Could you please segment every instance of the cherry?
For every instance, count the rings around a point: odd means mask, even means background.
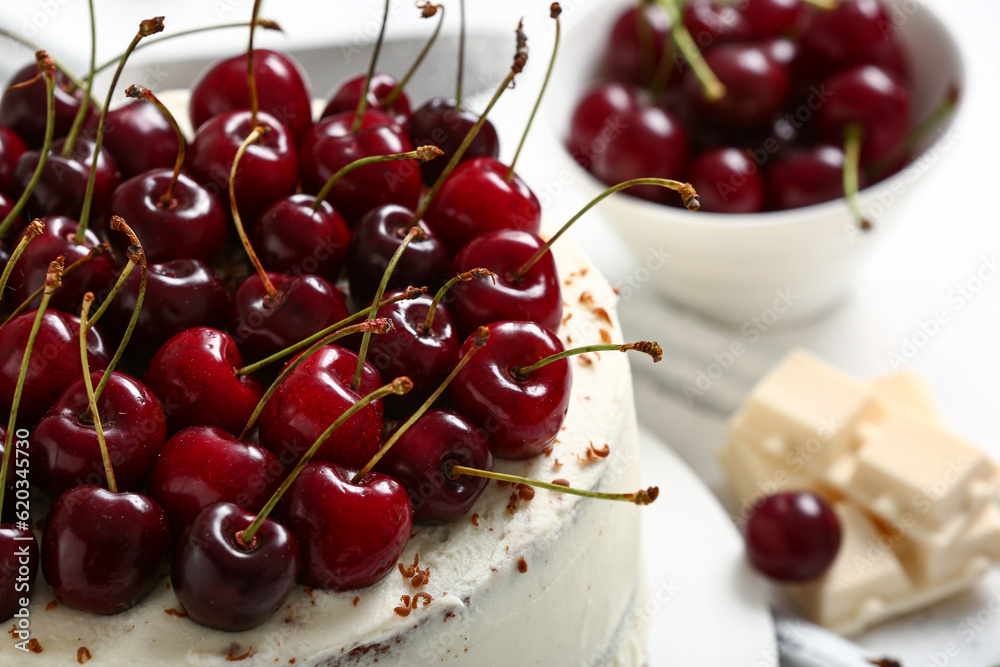
[[[752,39],[765,39],[783,36],[793,33],[802,19],[803,7],[801,0],[746,0],[741,8],[741,13],[749,25]]]
[[[533,322],[496,322],[486,325],[490,333],[490,344],[472,359],[453,381],[450,394],[454,408],[487,433],[491,450],[496,457],[508,459],[527,459],[542,453],[557,435],[566,415],[572,379],[568,361],[561,359],[545,365],[522,378],[518,371],[546,357],[564,351],[563,345],[551,331]],[[459,353],[464,354],[473,344],[473,336],[466,340]]]
[[[765,182],[755,162],[746,152],[734,147],[720,147],[703,152],[692,164],[690,181],[699,194],[700,210],[719,213],[755,213],[763,210],[765,201]]]
[[[198,514],[182,535],[174,552],[171,569],[171,582],[176,595],[188,616],[197,623],[216,629],[232,632],[248,630],[264,622],[285,603],[298,575],[300,566],[300,550],[294,535],[276,521],[265,519],[250,544],[244,543],[239,535],[254,521],[254,515],[229,502],[220,502],[208,506]]]
[[[485,234],[468,243],[455,257],[451,267],[455,275],[481,266],[496,274],[496,285],[486,279],[459,284],[454,287],[454,302],[449,306],[461,333],[466,334],[483,325],[502,320],[525,319],[535,322],[551,331],[555,331],[561,322],[563,305],[555,263],[550,252],[546,253],[520,277],[513,274],[543,246],[542,240],[530,233],[513,230],[501,230]]]
[[[20,611],[23,606],[22,601],[29,598],[34,590],[39,561],[39,553],[38,544],[32,531],[25,527],[19,527],[10,523],[0,523],[0,622],[7,621]],[[16,628],[11,634],[17,634]]]
[[[27,149],[23,140],[10,128],[0,126],[0,192],[9,192],[12,181],[12,173],[19,158]]]
[[[14,202],[0,191],[0,220],[5,219],[15,206]],[[16,239],[23,230],[25,219],[21,216],[13,221],[11,226],[4,238]],[[4,265],[8,255],[0,246],[0,252],[4,252]],[[2,245],[2,240],[0,240],[0,245]]]
[[[357,484],[351,481],[353,473],[337,464],[326,461],[315,461],[306,466],[290,487],[282,502],[282,520],[298,539],[302,549],[302,568],[300,579],[307,586],[341,591],[364,588],[378,581],[393,569],[410,536],[413,512],[406,490],[396,480],[377,472],[369,472]]]
[[[165,409],[170,432],[175,433],[187,427],[200,425],[215,426],[234,434],[240,433],[263,393],[263,388],[255,378],[245,375],[238,375],[236,371],[243,366],[243,360],[235,342],[226,333],[207,327],[198,327],[181,332],[167,341],[152,359],[143,377],[143,382],[159,398]]]
[[[879,0],[840,0],[832,10],[810,12],[799,40],[803,51],[802,73],[815,82],[835,72],[859,65],[889,66],[894,59],[897,44],[885,30],[894,24]]]
[[[114,614],[135,606],[157,584],[169,548],[170,536],[166,515],[154,501],[138,493],[114,493],[99,487],[87,485],[74,488],[61,495],[47,515],[42,538],[41,565],[46,580],[60,604],[98,614]]]
[[[445,169],[448,161],[457,150],[465,137],[478,120],[478,116],[465,108],[458,108],[455,100],[437,97],[431,99],[414,111],[407,125],[407,132],[414,145],[434,145],[443,151],[446,159],[423,162],[420,166],[424,183],[429,187],[438,179]],[[499,140],[495,127],[487,119],[460,159],[459,164],[480,157],[497,158],[499,154]]]
[[[42,145],[45,132],[46,118],[46,87],[43,81],[39,80],[23,88],[8,89],[20,83],[30,81],[38,75],[37,66],[33,63],[26,66],[13,75],[0,98],[0,124],[14,131],[25,143],[29,148],[36,149]],[[55,96],[55,137],[63,137],[68,134],[85,95],[84,90],[73,85],[63,72],[57,70],[55,74],[56,79]],[[91,103],[87,112],[85,124],[90,125],[96,120],[97,112]]]
[[[850,125],[859,125],[863,133],[861,160],[864,165],[887,157],[903,143],[911,127],[911,107],[910,96],[905,85],[897,76],[877,67],[867,65],[845,70],[832,76],[823,85],[830,99],[816,111],[817,126],[821,140],[842,144],[845,129]]]
[[[374,296],[392,257],[409,230],[413,227],[413,211],[397,205],[378,206],[366,214],[352,233],[347,258],[347,274],[353,298],[359,302],[371,301]],[[409,285],[426,285],[435,289],[444,282],[450,255],[435,233],[424,222],[418,222],[426,238],[412,240],[401,256],[387,283],[387,289],[402,289]]]
[[[346,260],[350,233],[342,216],[326,201],[321,202],[317,211],[312,208],[316,198],[305,194],[296,194],[275,202],[264,211],[258,219],[251,234],[251,241],[263,265],[271,271],[293,274],[305,273],[317,275],[332,283],[338,280]]]
[[[165,511],[174,535],[179,536],[204,508],[218,502],[232,503],[248,512],[259,512],[267,500],[276,490],[285,473],[285,468],[274,454],[258,445],[240,442],[231,434],[217,427],[197,426],[182,430],[167,441],[155,459],[149,474],[148,493]]]
[[[291,132],[295,145],[299,145],[312,125],[311,93],[307,75],[299,64],[290,55],[266,49],[254,49],[253,65],[260,110],[277,120]],[[197,129],[216,116],[251,108],[248,81],[247,53],[242,53],[211,65],[196,80],[191,89],[190,110],[192,124]]]
[[[834,561],[840,546],[841,530],[837,516],[822,498],[808,492],[777,493],[764,499],[753,508],[747,520],[745,535],[748,555],[753,566],[767,576],[780,581],[804,581],[820,576]]]
[[[578,104],[571,120],[568,147],[575,160],[602,182],[611,184],[635,178],[650,177],[672,178],[683,172],[688,158],[688,137],[676,116],[662,108],[643,104],[636,89],[620,83],[605,83],[592,88]],[[666,201],[667,195],[660,187],[639,187],[630,189],[629,194],[654,201]]]
[[[389,116],[398,126],[405,127],[411,119],[411,108],[409,100],[405,92],[401,91],[389,107],[382,104],[400,83],[393,77],[383,73],[374,73],[368,86],[367,97],[368,106]],[[326,106],[321,114],[321,120],[343,113],[355,111],[366,82],[366,75],[362,74],[342,83],[332,91],[327,100]],[[433,141],[414,141],[414,145],[437,144]]]
[[[469,476],[449,477],[444,472],[444,465],[450,461],[469,467],[492,470],[493,458],[483,433],[466,418],[452,411],[431,409],[419,417],[377,464],[374,470],[385,474],[401,483],[409,495],[414,513],[414,523],[444,523],[452,521],[466,514],[486,487],[488,480]]]
[[[811,148],[805,148],[779,158],[771,167],[767,174],[767,186],[769,207],[776,210],[782,210],[807,206],[839,198],[844,195],[843,183],[844,153],[840,147],[822,144]]]
[[[718,4],[709,0],[692,0],[685,3],[683,9],[683,20],[685,26],[698,46],[705,49],[716,44],[743,41],[751,37],[752,27],[746,16],[735,8],[724,4]]]
[[[178,140],[174,129],[166,118],[153,105],[131,102],[108,112],[103,146],[112,156],[124,179],[129,179],[156,169],[173,167],[178,150]],[[112,206],[110,210],[128,219],[128,217]]]
[[[16,482],[18,478],[15,468],[16,462],[13,457],[16,456],[17,448],[13,448],[9,457],[8,464],[9,472],[8,472],[6,484],[0,486],[3,497],[3,507],[4,513],[0,518],[0,524],[3,518],[8,518],[12,520],[15,518],[16,486]],[[7,429],[5,425],[0,424],[0,459],[2,459],[6,444]],[[2,594],[2,587],[0,587],[0,594]]]
[[[358,355],[342,347],[331,345],[321,348],[307,359],[280,384],[260,414],[259,431],[261,444],[276,454],[286,466],[293,464],[325,430],[333,418],[343,413],[363,395],[372,392],[382,384],[381,376],[370,363],[365,362],[358,391],[352,391],[351,386],[358,362]],[[383,409],[382,401],[376,401],[356,414],[327,440],[316,454],[317,459],[327,460],[356,469],[361,468],[378,449],[381,441]]]
[[[610,32],[602,60],[603,65],[612,79],[643,86],[650,85],[668,44],[670,27],[668,18],[660,6],[655,3],[640,2],[635,6],[627,8],[616,20]],[[641,25],[638,11],[641,6],[643,13]]]
[[[47,309],[42,318],[19,407],[19,422],[29,426],[35,424],[59,398],[68,385],[82,376],[82,368],[78,333],[79,317]],[[7,412],[12,404],[17,379],[26,344],[35,318],[35,311],[29,311],[16,317],[0,329],[0,409]],[[87,338],[88,360],[91,370],[104,370],[111,359],[104,336],[98,327],[90,329]]]

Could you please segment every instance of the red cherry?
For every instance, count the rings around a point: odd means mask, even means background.
[[[178,599],[191,620],[208,627],[229,632],[240,632],[260,625],[284,605],[298,575],[300,564],[300,551],[295,537],[287,529],[271,519],[265,519],[250,545],[241,544],[237,535],[254,521],[253,515],[231,503],[221,502],[205,508],[184,532],[174,552],[171,570],[171,582]]]
[[[35,588],[35,583],[39,562],[39,548],[34,535],[30,529],[18,527],[11,523],[0,523],[0,622],[6,622],[22,609],[21,599],[30,597]]]
[[[840,147],[821,144],[815,147],[803,149],[781,157],[772,165],[767,175],[769,207],[776,210],[782,210],[807,206],[839,198],[844,195],[843,182],[844,152]],[[861,187],[865,187],[866,181],[862,172],[861,177]]]
[[[372,585],[393,570],[410,537],[413,513],[406,490],[395,480],[377,472],[367,473],[357,485],[351,482],[354,473],[333,463],[320,461],[308,464],[292,484],[282,502],[282,521],[297,536],[302,552],[302,568],[300,579],[305,585],[338,591],[358,589]]]
[[[374,73],[369,84],[367,102],[369,107],[391,117],[396,124],[404,128],[411,119],[411,106],[405,91],[401,91],[389,108],[384,107],[383,102],[398,85],[398,81],[392,76],[382,73]],[[362,74],[344,82],[334,89],[328,97],[326,106],[321,114],[321,120],[343,113],[356,111],[361,94],[365,84],[366,75]],[[414,145],[424,145],[429,142],[420,143],[414,142]]]
[[[0,126],[0,192],[8,192],[10,189],[13,170],[19,157],[27,150],[25,143],[14,131],[4,126]]]
[[[752,29],[751,24],[743,14],[735,8],[724,4],[718,4],[709,0],[692,0],[684,4],[683,19],[685,26],[698,46],[703,50],[717,44],[747,40],[751,37]]]
[[[46,580],[58,601],[66,606],[100,614],[114,614],[133,607],[146,596],[157,583],[169,549],[170,537],[166,515],[154,501],[138,493],[116,493],[94,486],[79,486],[63,494],[48,513],[43,533],[41,565]]]
[[[156,169],[174,167],[178,149],[177,135],[171,124],[155,106],[133,101],[109,111],[105,123],[105,132],[102,146],[111,154],[124,179],[129,179]],[[112,206],[110,210],[123,217],[128,217]],[[143,237],[144,248],[147,240]]]
[[[610,32],[602,61],[612,79],[643,86],[647,85],[651,82],[663,55],[669,37],[670,23],[662,8],[654,3],[639,3],[643,10],[646,23],[642,27],[638,22],[638,7],[632,6],[625,10],[614,23]],[[643,30],[648,30],[649,54],[645,53],[643,47]]]
[[[841,530],[837,516],[823,499],[811,493],[797,492],[772,495],[755,505],[747,519],[746,536],[747,553],[753,566],[767,576],[780,581],[804,581],[820,576],[834,561],[840,546]]]
[[[755,213],[763,210],[765,199],[765,188],[764,179],[757,165],[744,151],[734,147],[720,147],[703,152],[692,164],[689,181],[698,193],[701,211],[721,213]]]
[[[870,64],[878,66],[888,66],[893,59],[896,42],[886,30],[894,25],[881,3],[877,0],[840,0],[833,10],[815,10],[809,12],[799,41],[803,52],[802,72],[808,78],[815,82],[833,73],[854,66]]]
[[[12,86],[34,79],[38,73],[38,67],[34,62],[20,70],[9,80],[0,99],[0,124],[9,128],[18,134],[31,149],[38,149],[43,145],[47,117],[46,84],[40,79],[23,88],[9,90]],[[68,134],[84,97],[85,91],[81,88],[76,88],[63,72],[56,70],[55,102],[55,126],[54,137],[63,137]],[[95,122],[98,114],[92,103],[89,108],[85,125]]]
[[[338,281],[346,259],[350,232],[342,216],[327,202],[322,202],[317,211],[312,208],[315,199],[312,195],[296,194],[290,197],[279,200],[267,208],[258,219],[251,234],[251,243],[264,267],[271,271],[289,274],[314,274],[332,283]]]
[[[464,108],[459,110],[455,108],[455,100],[435,97],[414,111],[407,126],[407,132],[414,146],[434,145],[444,152],[443,156],[420,164],[423,182],[430,187],[443,172],[452,156],[457,150],[467,134],[478,120],[478,115]],[[459,163],[481,157],[497,158],[499,154],[499,142],[495,127],[487,119],[465,151]]]
[[[741,9],[741,14],[749,24],[752,38],[757,39],[764,39],[778,37],[793,33],[802,18],[802,12],[803,6],[800,0],[746,0]]]
[[[496,322],[488,325],[491,342],[470,360],[452,382],[449,393],[455,409],[486,432],[493,455],[507,459],[527,459],[542,453],[557,435],[567,413],[572,378],[568,361],[561,359],[545,365],[522,378],[517,371],[565,349],[554,333],[533,322]],[[465,341],[458,354],[463,355],[473,343],[473,335]]]

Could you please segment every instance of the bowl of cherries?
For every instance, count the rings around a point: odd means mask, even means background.
[[[617,0],[597,5],[572,25],[552,76],[553,93],[546,98],[545,112],[553,140],[563,148],[548,152],[585,195],[642,175],[690,181],[699,194],[701,210],[691,214],[660,188],[639,185],[607,198],[604,211],[635,254],[646,257],[651,247],[664,246],[671,256],[651,282],[663,296],[720,320],[736,324],[779,304],[789,321],[826,311],[844,297],[862,260],[894,216],[885,214],[946,149],[946,131],[953,120],[964,78],[962,59],[955,40],[942,21],[921,4],[898,0],[738,0],[729,4],[711,0]]]

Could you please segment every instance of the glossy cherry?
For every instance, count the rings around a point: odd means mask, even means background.
[[[25,143],[14,131],[7,127],[0,126],[0,192],[9,192],[13,170],[19,157],[27,150]]]
[[[383,102],[399,83],[395,78],[387,74],[375,72],[372,76],[368,89],[367,102],[370,109],[377,110],[391,117],[398,126],[405,127],[411,118],[411,106],[405,91],[401,91],[390,107],[385,107]],[[334,89],[328,97],[326,105],[321,115],[321,120],[347,112],[355,112],[365,84],[366,75],[362,74],[344,82]],[[425,145],[432,142],[417,143],[413,145]]]
[[[745,534],[747,553],[753,566],[767,576],[780,581],[802,581],[817,578],[829,567],[836,557],[841,542],[841,530],[838,518],[825,500],[811,493],[797,492],[775,494],[764,499],[753,507],[747,519]]]
[[[692,0],[684,3],[683,16],[684,25],[698,46],[703,50],[717,44],[747,40],[751,37],[752,31],[751,24],[743,14],[732,6],[707,0]]]
[[[1,241],[6,241],[6,239],[17,239],[24,229],[26,221],[22,213],[21,217],[14,219],[5,237]],[[1,192],[0,193],[0,220],[6,219],[6,217],[14,207],[16,202]],[[8,253],[4,248],[0,246],[0,250],[3,254],[3,263],[5,266]]]
[[[508,459],[527,459],[542,453],[557,435],[567,413],[572,377],[569,364],[564,358],[547,364],[522,377],[517,371],[565,349],[559,339],[550,331],[533,322],[515,321],[489,323],[490,343],[469,361],[452,382],[449,393],[454,409],[488,434],[490,448],[496,457]],[[458,354],[463,355],[474,342],[470,336]]]
[[[17,133],[31,149],[37,149],[42,146],[45,133],[46,117],[46,84],[40,79],[23,88],[8,90],[11,86],[34,79],[38,73],[38,67],[34,62],[20,70],[9,80],[0,99],[0,125],[5,126]],[[76,116],[85,94],[83,88],[76,88],[72,83],[61,71],[57,70],[55,92],[55,138],[67,136]],[[85,124],[95,121],[98,114],[96,109],[91,103]]]
[[[282,521],[298,538],[302,554],[301,582],[308,586],[341,591],[363,588],[375,583],[395,568],[397,562],[410,537],[413,513],[406,490],[395,480],[378,472],[369,472],[356,485],[351,482],[354,473],[336,464],[324,461],[314,461],[305,467],[289,489],[282,502]]]
[[[807,206],[839,198],[844,195],[843,184],[844,152],[841,147],[822,144],[814,147],[802,149],[781,157],[770,167],[766,176],[769,207],[776,210],[782,210]],[[867,183],[863,173],[860,175],[862,188]]]
[[[234,434],[240,433],[263,394],[263,387],[254,377],[236,373],[245,364],[236,344],[229,335],[209,327],[198,327],[181,332],[166,342],[152,359],[143,377],[143,382],[160,400],[166,413],[170,432],[174,433],[190,426],[216,426]]]
[[[178,150],[178,143],[175,131],[169,122],[154,105],[131,101],[124,105],[109,111],[106,119],[103,146],[112,156],[124,180],[156,169],[173,168]],[[130,219],[112,206],[113,213]],[[143,236],[144,247],[146,242]]]
[[[799,41],[803,50],[802,73],[815,82],[833,73],[851,67],[870,64],[887,68],[894,61],[897,48],[892,31],[895,25],[880,0],[840,0],[834,9],[827,11],[810,11]]]
[[[17,526],[11,523],[0,523],[0,623],[9,620],[25,606],[22,602],[30,598],[35,588],[35,581],[39,564],[39,553],[38,544],[33,533],[30,529]],[[19,642],[23,637],[17,637],[16,627],[11,633]]]
[[[703,153],[692,163],[689,180],[698,193],[700,204],[700,211],[722,213],[755,213],[763,210],[765,202],[765,181],[755,161],[745,151],[730,146],[711,149]]]
[[[113,614],[129,609],[141,601],[158,582],[170,546],[170,535],[166,515],[154,501],[138,493],[113,493],[103,488],[88,485],[73,488],[58,499],[47,516],[42,538],[41,561],[43,573],[57,600],[66,606],[100,614]]]
[[[755,39],[765,39],[783,36],[793,33],[797,28],[802,19],[803,7],[801,0],[746,0],[739,11],[749,24],[751,37]]]
[[[445,152],[440,158],[420,164],[423,182],[430,187],[439,177],[458,148],[479,117],[466,108],[456,109],[454,99],[436,97],[431,99],[414,111],[407,126],[407,132],[414,146],[433,145]],[[464,152],[459,164],[480,157],[498,158],[499,153],[499,142],[496,130],[490,121],[486,120],[475,137]]]
[[[611,29],[602,60],[603,65],[612,79],[643,86],[648,85],[652,80],[659,65],[669,39],[670,23],[661,6],[654,3],[637,3],[642,7],[644,24],[640,25],[637,6],[628,7],[616,20]],[[644,42],[643,30],[648,30],[648,42]],[[648,54],[644,49],[644,44],[648,44]],[[675,68],[671,64],[671,73]]]
[[[273,203],[258,218],[250,237],[252,245],[265,268],[271,271],[290,274],[315,274],[334,284],[339,278],[346,259],[350,232],[342,216],[327,202],[322,202],[317,211],[311,208],[316,199],[312,195],[296,194]]]
[[[208,627],[229,632],[240,632],[260,625],[282,607],[295,583],[300,567],[300,550],[294,534],[272,519],[265,519],[250,545],[243,544],[237,535],[254,521],[254,515],[231,503],[220,502],[205,508],[186,529],[174,551],[171,569],[171,582],[178,599],[191,620]]]

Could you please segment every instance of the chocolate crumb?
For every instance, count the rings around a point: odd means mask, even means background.
[[[885,657],[877,659],[869,659],[868,662],[877,667],[902,667],[901,663],[897,660],[890,658]]]
[[[167,608],[163,611],[168,615],[175,616],[179,618],[187,618],[187,614],[182,611],[172,608]]]
[[[429,594],[425,592],[421,592],[414,595],[411,602],[412,608],[416,609],[417,607],[418,601],[422,601],[422,606],[425,607],[429,605],[433,601],[433,597]]]
[[[43,648],[36,638],[31,638],[28,643],[28,647],[30,651],[37,654],[43,652]]]
[[[237,644],[232,644],[229,651],[226,656],[226,661],[241,661],[249,658],[252,654],[252,646],[247,649],[243,654],[235,654],[240,648]]]
[[[593,311],[594,314],[600,318],[606,321],[609,325],[613,323],[607,311],[603,308],[595,308]]]
[[[591,442],[588,447],[586,454],[587,461],[595,461],[599,459],[608,457],[610,453],[609,445],[605,444],[599,449],[595,447],[593,443]]]
[[[600,329],[600,336],[603,343],[610,344],[612,340],[611,334],[605,329]]]
[[[355,596],[353,600],[353,606],[357,606],[360,600],[360,596]]]
[[[590,291],[585,291],[581,293],[579,298],[579,302],[587,306],[593,306],[594,302],[594,297]]]
[[[507,509],[511,515],[514,515],[518,509],[519,501],[519,495],[517,492],[513,492],[510,497],[507,505]]]
[[[559,478],[552,481],[552,484],[568,487],[570,487],[570,482],[564,478]]]
[[[558,458],[555,458],[553,462],[553,468],[556,469],[561,468],[563,464],[560,462]]]
[[[408,595],[402,595],[400,598],[401,605],[394,608],[395,613],[402,617],[406,617],[410,614],[411,610],[410,603],[411,605],[411,597]]]
[[[83,664],[91,659],[92,655],[87,647],[83,646],[78,648],[77,655],[77,661],[79,664]]]
[[[526,573],[528,569],[527,564],[523,556],[519,558],[518,567],[518,572],[522,574]]]
[[[594,363],[593,355],[590,353],[585,353],[577,356],[578,361],[582,365],[589,366]]]
[[[48,603],[44,608],[46,612],[50,611],[54,609],[58,606],[58,601],[54,599]]]
[[[620,295],[621,293],[621,289],[619,286],[615,286],[613,287],[613,291],[616,295]]]
[[[478,522],[479,517],[478,513],[473,513],[471,517],[471,522],[474,526],[478,527],[479,525],[479,520]]]

